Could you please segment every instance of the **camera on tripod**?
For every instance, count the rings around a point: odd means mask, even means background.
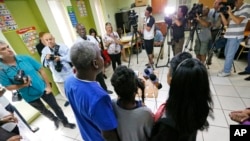
[[[224,13],[222,14],[227,14],[228,8],[229,5],[231,8],[232,9],[234,9],[235,5],[235,0],[229,0],[226,2],[220,2],[219,5],[221,6],[219,10],[219,12]]]
[[[137,24],[138,20],[138,16],[134,10],[130,10],[129,19],[128,17],[129,21],[128,24],[129,22],[129,27],[131,27],[131,25],[134,29],[135,28],[139,25]]]
[[[14,80],[17,82],[24,84],[26,80],[27,82],[29,78],[27,77],[29,76],[26,76],[24,71],[22,70],[18,70],[16,75],[14,76]]]
[[[197,16],[197,15],[201,17],[203,12],[203,4],[199,4],[198,2],[198,4],[194,3],[193,6],[187,16],[188,21],[189,20],[191,20],[195,21],[195,19]]]

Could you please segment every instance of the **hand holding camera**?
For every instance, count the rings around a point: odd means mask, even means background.
[[[18,70],[16,75],[14,76],[14,80],[19,83],[24,84],[22,85],[26,87],[27,86],[31,86],[31,80],[29,76],[25,75],[25,72],[22,70]]]
[[[56,62],[60,61],[60,56],[58,56],[51,54],[47,54],[46,57],[47,60],[51,61],[55,61]]]
[[[10,114],[10,115],[5,116],[1,118],[1,122],[8,123],[9,122],[13,122],[17,123],[17,118],[12,115],[14,114]]]

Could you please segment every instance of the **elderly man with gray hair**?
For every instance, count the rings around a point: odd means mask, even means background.
[[[95,140],[95,141],[114,140],[118,140],[117,131],[116,133],[117,123],[116,118],[113,111],[110,97],[106,92],[99,84],[96,80],[96,76],[102,71],[104,64],[99,48],[96,44],[88,41],[81,41],[75,43],[72,47],[70,51],[70,57],[73,64],[75,68],[75,74],[67,78],[65,82],[65,91],[74,113],[79,127],[82,138],[86,141],[90,141]]]

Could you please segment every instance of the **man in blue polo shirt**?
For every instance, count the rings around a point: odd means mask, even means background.
[[[110,97],[106,92],[100,85],[96,80],[96,76],[103,70],[104,63],[98,45],[88,41],[78,41],[71,47],[70,54],[71,61],[75,68],[75,75],[69,76],[65,82],[65,92],[68,99],[75,115],[76,119],[82,138],[86,141],[118,141],[118,136],[116,131],[117,123],[115,115],[113,110],[111,101]]]
[[[29,56],[23,56],[15,55],[6,43],[0,40],[0,78],[0,83],[4,86],[9,90],[18,90],[25,101],[33,107],[37,109],[42,114],[48,118],[53,121],[57,129],[59,126],[59,122],[61,121],[65,127],[71,128],[71,129],[75,128],[75,124],[69,123],[62,110],[57,103],[55,98],[53,94],[47,77],[43,69],[41,64],[40,64]],[[57,116],[55,116],[52,112],[48,110],[42,102],[41,99],[43,99],[53,110]]]

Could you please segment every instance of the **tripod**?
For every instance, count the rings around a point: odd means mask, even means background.
[[[159,54],[157,58],[156,64],[155,65],[156,68],[165,67],[169,67],[170,59],[170,47],[172,44],[172,31],[173,33],[171,26],[167,25],[167,34],[165,38],[164,36],[163,44],[161,46]],[[168,52],[167,56],[168,56],[166,65],[158,66],[158,62],[163,50],[165,41],[167,38]]]
[[[188,40],[185,45],[185,49],[184,50],[186,51],[188,46],[191,40],[191,44],[189,50],[190,51],[194,50],[192,49],[193,45],[194,33],[196,33],[197,37],[197,38],[199,41],[200,44],[200,40],[198,35],[197,26],[197,21],[193,20],[191,22],[192,25],[190,29],[190,32]]]
[[[209,70],[209,65],[211,65],[211,63],[210,63],[212,59],[214,50],[219,48],[216,48],[216,43],[220,38],[221,40],[221,36],[223,32],[224,28],[224,26],[222,26],[217,33],[213,42],[212,45],[211,49],[208,51],[208,56],[206,61],[206,65]],[[233,65],[234,72],[236,72],[236,67],[235,69],[234,61],[232,65]]]
[[[138,27],[138,25],[136,24],[131,26],[133,27],[132,35],[131,42],[131,43],[130,47],[131,46],[129,57],[128,68],[129,68],[131,60],[131,56],[133,52],[133,47],[134,43],[136,45],[136,49],[137,61],[137,65],[138,63],[138,56],[139,50],[137,40],[138,40],[137,37],[138,33],[140,36],[140,34],[137,29]]]

